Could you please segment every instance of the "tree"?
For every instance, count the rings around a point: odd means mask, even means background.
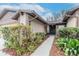
[[[61,20],[59,21],[63,20],[63,19],[65,16],[67,11],[65,10],[60,11],[62,12],[56,13],[51,17],[49,16],[47,17],[47,21],[56,21]]]

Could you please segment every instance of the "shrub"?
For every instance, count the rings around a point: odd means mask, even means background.
[[[64,29],[60,29],[59,32],[59,36],[62,37],[66,37],[75,38],[79,38],[79,28],[62,28]]]
[[[21,55],[31,53],[38,47],[38,43],[39,44],[43,43],[41,42],[44,41],[45,34],[43,33],[32,33],[31,30],[31,26],[27,26],[26,24],[26,26],[18,24],[14,26],[1,26],[0,29],[2,33],[5,40],[5,44],[6,48],[15,49],[17,54],[17,55]]]
[[[58,38],[56,43],[58,47],[60,47],[61,50],[64,51],[65,56],[66,55],[79,55],[79,39],[78,41],[79,37],[79,28],[62,28],[64,29],[60,29],[59,32],[59,38]]]
[[[38,45],[39,44],[43,41],[44,41],[45,34],[43,33],[35,33],[36,38],[35,36],[35,41]]]
[[[60,38],[58,39],[56,45],[57,43],[58,47],[60,47],[61,50],[63,50],[65,55],[79,55],[79,40],[75,39],[67,38]]]
[[[6,41],[5,42],[5,46],[8,48],[12,48],[16,50],[17,54],[20,53],[19,55],[20,55],[26,51],[23,51],[27,49],[27,44],[29,39],[30,40],[31,39],[31,35],[32,33],[29,26],[19,25],[15,25],[17,26],[2,26],[1,29],[3,30],[1,30],[3,34],[3,36]]]

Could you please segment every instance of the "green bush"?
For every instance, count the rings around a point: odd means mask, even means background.
[[[43,41],[44,41],[45,34],[43,33],[35,33],[36,38],[35,36],[35,41],[38,45],[39,44]]]
[[[60,29],[59,32],[59,38],[58,38],[56,43],[58,47],[60,47],[61,50],[64,51],[65,56],[66,55],[79,55],[79,28],[62,28],[64,29]]]
[[[62,37],[66,37],[75,38],[79,38],[79,28],[74,28],[70,27],[72,28],[64,28],[59,30],[59,36]]]
[[[31,30],[31,26],[26,26],[18,24],[19,25],[13,26],[1,26],[0,29],[2,33],[5,40],[5,44],[6,48],[8,48],[15,49],[17,53],[17,55],[22,55],[26,53],[26,54],[31,53],[39,46],[40,43],[41,45],[42,41],[44,41],[45,34],[43,33],[32,33]]]
[[[60,47],[61,50],[65,52],[63,53],[66,55],[77,55],[75,56],[79,55],[79,40],[75,39],[67,38],[60,38],[58,39],[56,45],[57,43],[58,47]]]

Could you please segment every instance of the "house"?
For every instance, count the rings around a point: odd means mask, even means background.
[[[0,17],[0,25],[10,24],[17,23],[17,22],[18,21],[14,20],[11,19],[14,14],[15,16],[15,13],[16,11],[8,9],[5,9],[1,12]]]
[[[72,10],[67,12],[67,14],[66,12],[67,16],[65,16],[62,22],[66,22],[66,27],[79,27],[79,8],[74,8],[76,9],[72,9]]]
[[[76,8],[67,12],[63,20],[58,21],[54,21],[48,22],[46,21],[39,15],[34,11],[32,10],[22,10],[24,9],[20,10],[22,9],[17,10],[13,9],[9,9],[5,8],[1,14],[0,17],[0,25],[2,25],[6,24],[4,25],[9,24],[13,24],[17,23],[27,25],[31,25],[32,29],[32,32],[35,32],[33,33],[38,32],[43,32],[49,34],[56,34],[60,28],[67,27],[78,27],[79,25],[79,18],[78,20],[79,16],[78,18],[79,14],[79,8]]]
[[[26,25],[31,25],[33,33],[34,32],[35,33],[36,32],[40,32],[49,33],[49,24],[39,15],[34,11],[28,10],[19,10],[9,9],[5,8],[1,14],[0,17],[0,25],[13,24],[18,23]]]
[[[58,30],[58,28],[64,27],[62,26],[66,23],[64,22],[60,22],[56,21],[50,22],[45,21],[43,18],[34,11],[30,10],[25,10],[21,9],[23,10],[19,9],[21,10],[9,9],[5,8],[2,12],[0,16],[0,25],[13,24],[17,23],[27,25],[31,25],[32,29],[32,32],[35,32],[33,33],[38,32],[43,32],[47,34],[55,34]],[[60,25],[61,25],[61,26],[60,27]]]
[[[64,27],[79,27],[79,8],[74,8],[76,9],[73,9],[67,12],[63,19],[64,20],[50,22],[49,24],[52,26],[52,31],[51,29],[49,30],[53,32],[50,32],[54,34],[58,33],[59,29],[63,28]]]

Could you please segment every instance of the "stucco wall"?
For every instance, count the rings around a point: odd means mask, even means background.
[[[77,10],[72,16],[74,17],[72,17],[68,20],[67,27],[79,27],[79,10]],[[76,17],[75,18],[75,16],[76,16]]]
[[[65,27],[65,25],[56,25],[56,33],[58,33],[59,29],[61,29]]]
[[[79,19],[78,17],[77,24],[78,22],[77,27],[79,27]]]
[[[79,27],[79,11],[78,9],[75,13],[77,17],[77,27]]]
[[[45,32],[45,28],[44,24],[37,20],[35,20],[31,22],[32,30],[34,33],[38,32],[42,32],[47,33]]]
[[[47,33],[49,33],[49,25],[47,25],[47,29],[46,27],[47,30]]]
[[[76,27],[77,25],[77,18],[73,17],[69,19],[67,23],[67,27]]]

